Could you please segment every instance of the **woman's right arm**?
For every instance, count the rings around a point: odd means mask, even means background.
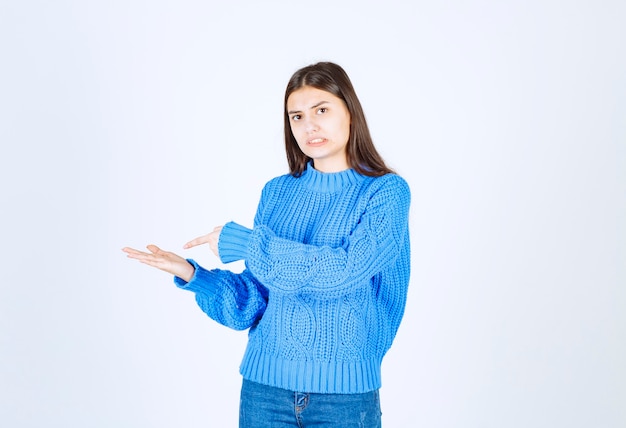
[[[148,245],[149,252],[138,251],[129,247],[122,249],[129,257],[174,275],[174,282],[179,288],[191,291],[196,294],[196,300],[201,309],[210,317],[222,325],[238,330],[243,330],[255,324],[264,313],[268,297],[268,292],[248,270],[239,274],[224,270],[206,270],[191,259],[185,259],[171,252],[164,251],[154,245]]]
[[[238,273],[220,269],[206,270],[191,259],[187,261],[194,267],[194,274],[188,282],[179,277],[174,277],[174,282],[179,288],[191,291],[196,294],[196,300],[200,308],[211,318],[221,324],[236,330],[243,330],[252,326],[263,316],[268,300],[268,291],[248,270]]]

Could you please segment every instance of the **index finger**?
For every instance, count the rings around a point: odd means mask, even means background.
[[[199,245],[205,244],[209,242],[209,238],[208,240],[209,235],[205,235],[198,237],[186,243],[183,247],[184,249],[188,249]]]

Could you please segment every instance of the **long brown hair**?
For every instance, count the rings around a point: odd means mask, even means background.
[[[329,62],[320,62],[300,69],[293,74],[286,88],[284,102],[284,128],[286,153],[291,175],[298,177],[302,174],[311,158],[305,155],[300,149],[292,132],[287,111],[287,101],[292,92],[306,86],[316,88],[330,93],[343,100],[349,112],[351,120],[349,138],[346,149],[347,159],[349,166],[360,174],[368,176],[380,176],[394,172],[386,164],[375,148],[369,130],[362,107],[350,80],[347,74],[339,65]]]

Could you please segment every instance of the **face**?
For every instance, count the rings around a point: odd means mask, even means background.
[[[347,160],[346,149],[350,132],[350,115],[344,101],[329,92],[308,86],[305,86],[291,93],[287,100],[287,109],[291,130],[300,148],[304,154],[313,159],[313,165],[316,170],[323,172],[339,172],[349,168]]]

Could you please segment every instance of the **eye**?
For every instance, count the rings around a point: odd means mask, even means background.
[[[320,107],[317,112],[319,113],[317,114],[323,114],[327,112],[327,108],[325,107]]]
[[[291,120],[294,121],[299,121],[301,119],[301,115],[297,114],[296,114],[292,116],[291,115]]]

